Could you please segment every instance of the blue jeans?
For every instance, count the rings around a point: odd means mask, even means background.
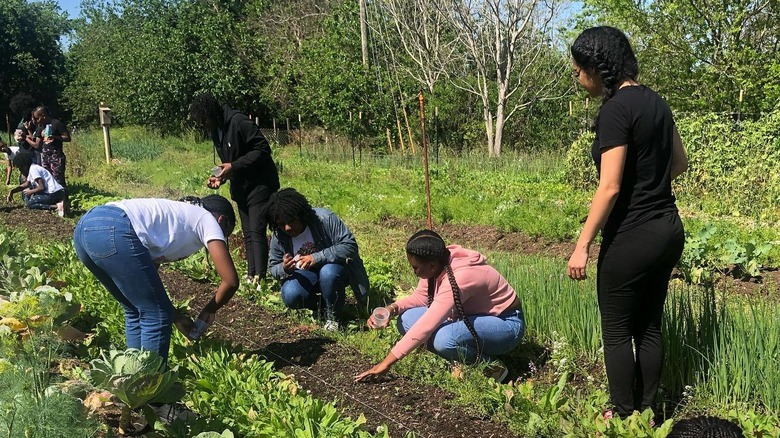
[[[48,210],[52,209],[58,202],[63,201],[65,197],[65,193],[64,188],[53,193],[48,193],[42,192],[31,195],[33,196],[21,195],[27,207],[31,209]]]
[[[164,358],[168,356],[174,311],[173,305],[168,297],[148,249],[143,246],[124,211],[117,207],[109,206],[99,206],[92,209],[81,218],[74,231],[74,245],[78,257],[123,307],[125,316],[125,327],[127,347],[154,351]]]
[[[283,283],[281,290],[282,299],[287,307],[295,309],[305,308],[316,310],[324,304],[327,319],[336,320],[340,315],[344,305],[346,284],[349,284],[349,274],[346,266],[335,263],[330,263],[322,266],[316,271],[298,270],[294,271],[290,278]]]
[[[480,360],[486,362],[490,361],[492,356],[506,353],[512,350],[521,342],[525,329],[524,316],[522,310],[514,310],[499,316],[483,315],[472,315],[468,317],[481,340],[483,348]],[[463,320],[453,321],[447,320],[431,335],[426,345],[428,350],[450,361],[461,361],[467,363],[475,362],[477,351],[476,342]],[[429,309],[426,307],[418,307],[407,310],[397,318],[397,327],[403,336],[422,316]]]

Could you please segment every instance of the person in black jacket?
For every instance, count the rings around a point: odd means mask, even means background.
[[[222,163],[206,183],[209,188],[216,189],[229,180],[231,198],[236,202],[240,216],[247,257],[247,275],[249,281],[262,280],[266,277],[268,262],[268,244],[266,236],[267,223],[261,213],[269,197],[279,189],[279,180],[276,166],[272,158],[270,146],[256,124],[244,114],[220,103],[211,93],[202,93],[195,97],[190,107],[191,118],[212,140]]]

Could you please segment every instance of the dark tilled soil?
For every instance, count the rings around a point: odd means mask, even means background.
[[[219,319],[211,336],[239,343],[272,361],[281,372],[294,375],[296,380],[315,397],[335,403],[343,413],[354,418],[362,414],[367,418],[367,429],[372,431],[382,424],[388,426],[391,436],[401,436],[408,431],[413,431],[419,436],[442,437],[500,437],[516,436],[503,426],[469,413],[467,409],[451,406],[452,394],[435,387],[392,375],[376,383],[354,383],[354,376],[374,365],[356,351],[321,335],[315,326],[295,324],[289,319],[270,312],[236,297],[217,314]],[[177,299],[191,299],[190,305],[197,311],[213,296],[214,288],[207,284],[195,282],[177,272],[165,272],[162,278],[170,294]]]

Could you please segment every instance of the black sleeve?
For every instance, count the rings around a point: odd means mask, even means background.
[[[631,126],[628,109],[620,103],[613,101],[609,101],[604,104],[599,112],[598,121],[598,136],[600,143],[598,148],[603,149],[628,144],[631,132]]]
[[[53,135],[58,135],[69,134],[67,128],[64,123],[57,119],[53,119],[51,125],[52,123],[52,131]]]
[[[240,120],[239,130],[245,145],[247,152],[231,163],[234,170],[239,176],[244,173],[253,171],[256,165],[261,162],[264,154],[270,154],[270,147],[267,141],[256,124],[248,119]]]

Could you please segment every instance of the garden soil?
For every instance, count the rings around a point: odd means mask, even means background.
[[[361,413],[366,417],[368,430],[375,430],[378,425],[386,424],[392,437],[401,436],[408,431],[414,431],[418,436],[441,437],[499,437],[516,436],[504,426],[478,416],[463,407],[452,404],[453,395],[437,387],[416,382],[392,374],[378,383],[354,383],[353,377],[371,366],[372,362],[353,349],[322,336],[314,326],[300,324],[254,305],[236,296],[219,314],[212,336],[239,344],[274,362],[280,371],[293,375],[303,388],[322,400],[333,401],[343,413],[356,419]],[[504,233],[493,227],[460,225],[443,225],[437,228],[447,240],[467,246],[530,254],[543,254],[566,258],[570,252],[571,243],[549,243],[517,233]],[[73,224],[51,213],[12,206],[0,207],[0,219],[10,227],[26,230],[35,244],[51,239],[66,241],[72,238]],[[170,294],[180,300],[191,299],[192,309],[200,309],[215,293],[212,286],[194,281],[177,272],[163,272],[163,280]],[[750,295],[761,294],[760,283],[731,281],[735,291]],[[421,226],[410,221],[388,220],[381,225],[402,230],[410,234]],[[769,281],[777,285],[780,275],[776,271],[766,273]],[[230,243],[240,244],[239,240]]]

